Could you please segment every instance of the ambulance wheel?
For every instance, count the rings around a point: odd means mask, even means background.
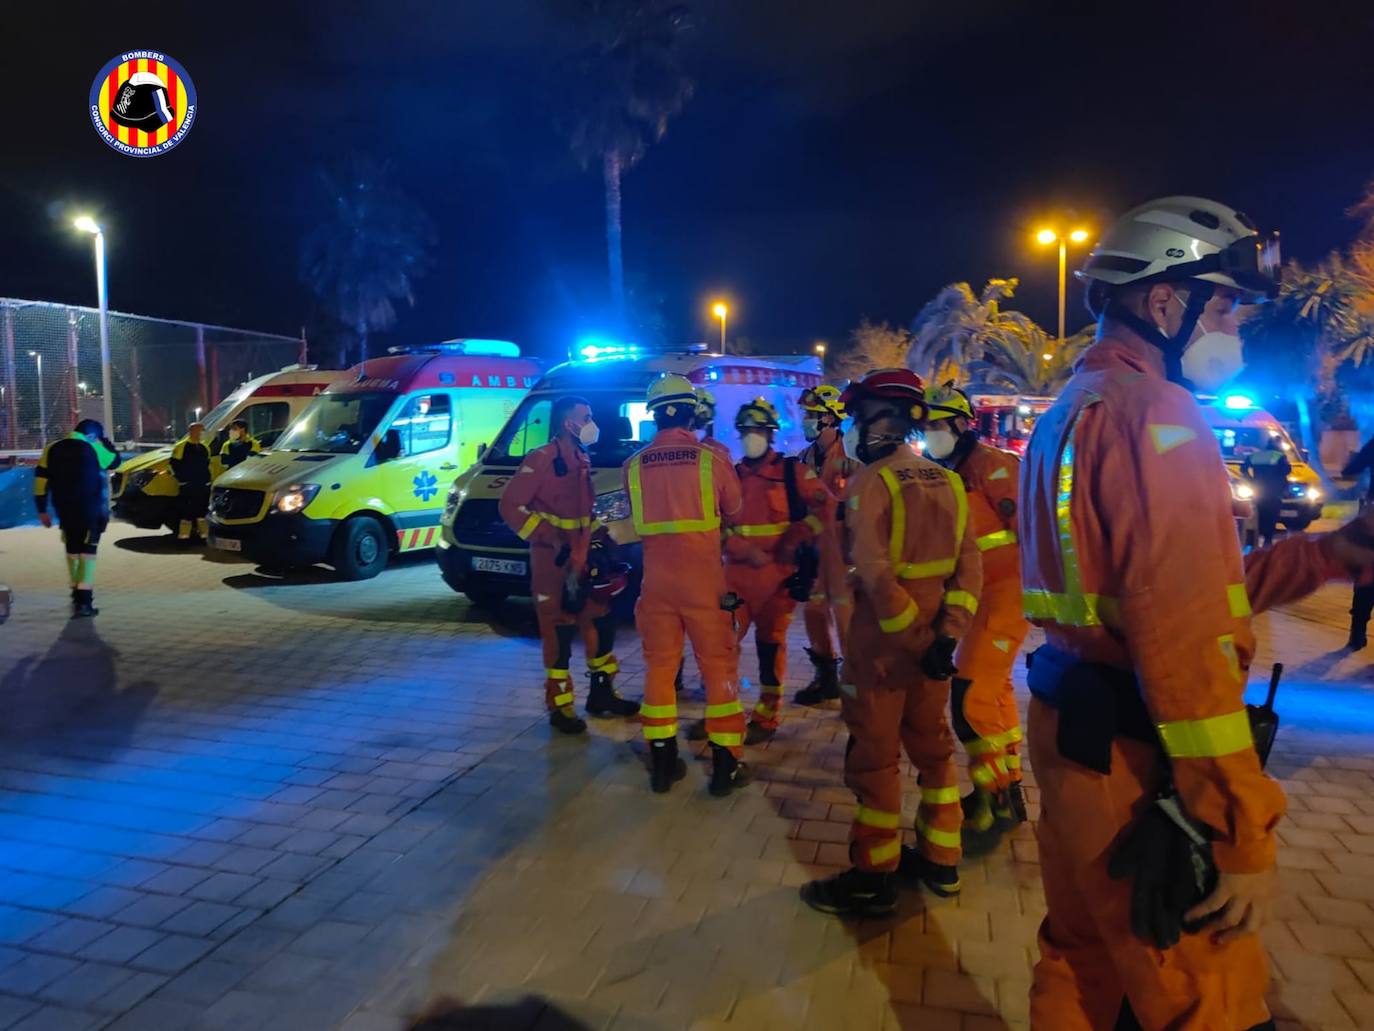
[[[371,516],[354,516],[344,522],[335,533],[331,549],[331,564],[339,575],[345,580],[365,580],[377,576],[386,565],[389,558],[389,549],[385,532],[381,524]]]

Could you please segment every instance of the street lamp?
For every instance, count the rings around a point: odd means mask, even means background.
[[[29,351],[28,356],[35,358],[37,370],[37,380],[40,415],[40,447],[46,447],[47,416],[42,371],[42,354],[36,351]]]
[[[1067,248],[1069,243],[1081,245],[1089,239],[1089,232],[1081,227],[1067,232],[1046,227],[1039,230],[1034,237],[1041,246],[1047,246],[1058,243],[1059,265],[1058,314],[1058,339],[1062,345],[1066,334],[1066,298]]]
[[[721,351],[723,355],[726,351],[726,329],[729,307],[723,302],[716,302],[712,309],[713,315],[720,320],[720,331]]]
[[[112,375],[108,331],[108,310],[105,244],[102,228],[88,214],[75,218],[73,225],[77,230],[93,235],[99,310],[99,322],[102,386],[102,413],[105,432],[113,439],[115,435],[113,408]]]

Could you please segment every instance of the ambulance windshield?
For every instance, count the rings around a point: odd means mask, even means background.
[[[582,394],[589,403],[601,433],[598,443],[589,449],[592,465],[601,468],[617,468],[650,440],[655,432],[653,420],[646,410],[641,391],[627,392],[590,392]],[[528,452],[548,443],[551,409],[558,396],[551,394],[527,395],[481,460],[487,465],[517,467]]]
[[[391,392],[358,392],[354,393],[326,394],[319,395],[284,434],[274,449],[278,451],[322,452],[339,454],[357,453],[395,402],[397,395]]]

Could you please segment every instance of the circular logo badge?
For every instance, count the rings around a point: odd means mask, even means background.
[[[160,52],[139,50],[120,54],[107,63],[93,82],[89,98],[90,117],[97,132],[110,147],[128,156],[151,157],[165,153],[181,143],[193,125],[197,107],[197,97],[191,78],[177,61]]]

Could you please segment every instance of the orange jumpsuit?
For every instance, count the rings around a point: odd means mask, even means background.
[[[624,463],[625,478],[635,529],[643,544],[643,589],[635,611],[646,664],[644,700],[640,710],[646,740],[675,738],[677,726],[675,683],[685,636],[690,639],[707,693],[706,726],[710,743],[729,748],[736,757],[741,756],[745,719],[739,698],[738,648],[729,613],[720,607],[727,590],[722,565],[721,532],[722,516],[731,517],[741,509],[740,486],[733,466],[698,440],[692,430],[675,428],[658,431],[651,444]]]
[[[962,640],[955,659],[959,672],[953,683],[954,728],[970,757],[970,777],[977,786],[991,792],[1001,792],[1021,779],[1019,747],[1022,735],[1011,679],[1016,657],[1030,627],[1022,613],[1020,558],[1015,531],[1020,462],[1016,455],[978,442],[955,469],[964,482],[969,502],[970,518],[983,565],[983,585],[977,612],[969,632]]]
[[[804,620],[811,649],[819,658],[832,659],[836,656],[830,631],[833,623],[843,655],[852,612],[852,597],[847,580],[844,542],[843,509],[836,505],[825,514],[825,530],[818,541],[821,571],[804,611]],[[813,469],[834,498],[843,499],[847,482],[859,468],[861,464],[845,455],[841,433],[828,428],[798,456],[809,468]]]
[[[1190,393],[1166,380],[1159,353],[1123,329],[1090,348],[1058,402],[1038,420],[1022,470],[1020,531],[1027,615],[1045,628],[1048,644],[1079,659],[1134,672],[1161,745],[1114,737],[1110,773],[1102,774],[1061,756],[1055,740],[1061,714],[1039,698],[1032,699],[1027,743],[1043,801],[1037,832],[1047,904],[1031,998],[1031,1026],[1064,1031],[1112,1028],[1126,996],[1144,1029],[1243,1029],[1265,1022],[1268,975],[1264,947],[1256,935],[1217,946],[1209,934],[1185,935],[1177,946],[1162,952],[1133,936],[1130,927],[1131,882],[1111,880],[1106,871],[1115,841],[1160,788],[1167,754],[1175,785],[1191,815],[1214,829],[1214,858],[1222,872],[1260,872],[1275,861],[1275,825],[1284,810],[1283,792],[1260,768],[1241,696],[1254,648],[1250,612],[1304,595],[1336,573],[1317,538],[1294,538],[1242,561],[1234,526],[1227,477],[1215,439]]]
[[[570,672],[571,646],[580,629],[586,647],[588,671],[614,675],[619,667],[612,649],[614,627],[609,618],[609,607],[588,601],[579,614],[568,613],[562,604],[564,586],[569,573],[578,574],[584,569],[593,531],[592,506],[595,496],[588,455],[580,446],[557,439],[528,453],[500,497],[499,512],[509,527],[530,544],[531,586],[540,632],[546,676],[546,705],[549,710],[573,706],[574,698]],[[556,563],[565,546],[569,550],[563,567]],[[566,470],[560,477],[555,466],[560,455]]]
[[[845,781],[859,801],[851,833],[851,858],[860,871],[891,871],[899,864],[901,839],[900,749],[902,745],[919,774],[921,797],[916,823],[920,852],[934,864],[955,865],[960,859],[962,814],[953,739],[948,719],[949,681],[927,681],[919,666],[922,655],[939,634],[959,638],[967,631],[977,607],[983,574],[960,477],[902,446],[893,454],[859,470],[847,485],[846,524],[854,566],[854,610],[848,657],[853,687],[842,689],[842,713],[851,735],[845,758]]]
[[[786,481],[787,458],[771,450],[757,461],[743,461],[736,466],[742,493],[742,509],[726,521],[725,568],[727,589],[737,595],[742,603],[734,612],[736,631],[741,642],[753,623],[760,668],[760,696],[751,721],[770,730],[778,726],[786,666],[786,636],[797,603],[789,594],[784,584],[795,571],[794,555],[797,547],[823,533],[825,515],[834,508],[833,499],[819,478],[801,462],[794,462],[795,487],[808,513],[796,522],[790,510]],[[767,561],[760,566],[754,561],[766,555]]]

